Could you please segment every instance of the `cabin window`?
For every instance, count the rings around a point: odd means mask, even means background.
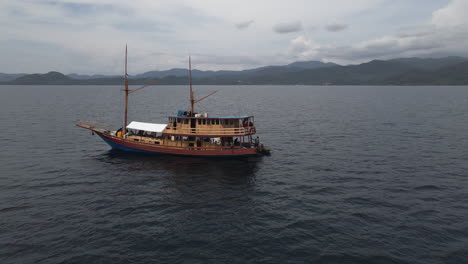
[[[177,119],[177,123],[180,123],[181,121],[178,117]]]
[[[188,124],[188,119],[184,119],[184,124]]]
[[[203,119],[203,125],[206,125],[206,119]]]
[[[216,120],[216,125],[219,125],[219,121],[221,120],[217,119]]]
[[[198,119],[198,124],[201,125],[202,121],[201,123],[201,119]]]
[[[234,123],[234,122],[231,118],[229,121],[230,126],[231,125],[235,124]]]
[[[223,118],[221,121],[221,125],[224,125],[225,124],[225,120]]]

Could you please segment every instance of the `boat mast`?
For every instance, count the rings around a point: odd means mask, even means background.
[[[189,56],[189,78],[190,94],[191,113],[192,116],[194,113],[194,107],[195,101],[192,88],[192,81],[191,64],[191,56]]]
[[[125,94],[125,98],[124,115],[123,134],[124,135],[126,134],[127,130],[126,128],[127,124],[128,103],[128,99],[129,91],[128,83],[127,64],[127,46],[126,44],[125,55],[125,90],[124,88]]]

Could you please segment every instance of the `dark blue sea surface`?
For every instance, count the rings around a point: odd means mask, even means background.
[[[147,155],[112,151],[100,138],[74,126],[74,120],[81,119],[109,123],[118,129],[122,124],[122,94],[120,86],[0,86],[0,263],[405,263],[468,263],[468,87],[310,86],[195,86],[196,96],[201,97],[216,89],[221,91],[197,105],[196,110],[214,115],[254,115],[261,142],[273,149],[270,157],[234,159],[211,159]],[[166,116],[188,107],[188,88],[184,86],[153,86],[130,95],[130,121],[166,122]]]

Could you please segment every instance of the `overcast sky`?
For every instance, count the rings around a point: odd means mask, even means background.
[[[129,48],[129,73],[134,74],[152,70],[161,70],[187,67],[187,55],[192,54],[194,68],[209,70],[231,69],[236,70],[275,64],[285,64],[301,60],[316,60],[346,64],[353,64],[371,60],[415,56],[423,57],[468,56],[468,0],[274,0],[237,0],[233,1],[213,0],[50,0],[1,0],[0,5],[0,72],[13,73],[42,73],[54,70],[64,73],[101,74],[122,74],[125,43]]]

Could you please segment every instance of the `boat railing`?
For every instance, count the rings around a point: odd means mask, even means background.
[[[252,143],[244,142],[238,145],[226,146],[210,144],[210,146],[202,145],[204,146],[186,146],[170,145],[164,144],[165,139],[136,135],[132,135],[125,138],[135,144],[142,144],[154,146],[160,146],[165,148],[182,149],[186,149],[209,150],[222,150],[235,149],[250,148],[256,146]],[[196,143],[194,140],[193,142],[195,145]],[[173,142],[175,141],[170,141]]]
[[[218,146],[195,146],[197,145],[191,146],[182,146],[162,144],[155,144],[156,140],[162,143],[163,140],[159,139],[150,139],[144,136],[129,136],[127,140],[138,139],[137,141],[131,141],[132,144],[144,145],[159,148],[169,149],[186,150],[210,150],[215,151],[224,150],[247,149],[255,147],[254,144],[244,142],[239,145],[225,146],[220,145]],[[115,136],[111,136],[116,139],[122,140],[123,139]]]
[[[214,136],[221,135],[219,136],[226,135],[248,135],[255,134],[256,131],[255,126],[242,127],[236,128],[181,128],[169,126],[164,131],[165,134],[174,134],[195,135],[199,135]]]
[[[244,146],[221,146],[217,147],[211,146],[174,146],[160,145],[156,145],[146,142],[142,141],[144,142],[132,142],[132,144],[147,145],[151,145],[152,147],[168,149],[189,150],[212,150],[210,151],[226,150],[245,149],[254,147],[252,145],[248,147]]]

